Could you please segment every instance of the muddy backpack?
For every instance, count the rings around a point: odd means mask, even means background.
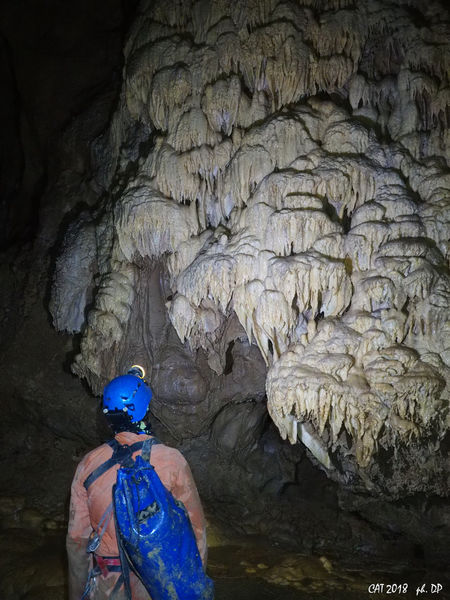
[[[130,569],[135,573],[151,596],[152,600],[214,600],[213,581],[205,574],[190,520],[184,505],[175,499],[162,483],[150,462],[151,447],[159,442],[155,437],[129,446],[120,445],[115,439],[109,442],[113,450],[112,457],[92,473],[84,483],[86,489],[102,474],[115,464],[120,464],[112,494],[112,503],[106,510],[88,547],[88,552],[96,552],[112,514],[114,515],[120,560],[121,572],[116,588],[123,584],[130,600],[131,592],[129,576]],[[132,454],[142,447],[142,454],[133,461]]]

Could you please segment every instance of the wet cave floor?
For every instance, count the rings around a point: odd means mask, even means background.
[[[324,556],[312,557],[286,552],[265,539],[253,537],[232,538],[228,538],[220,545],[213,539],[209,551],[208,572],[215,582],[215,600],[357,600],[369,598],[450,598],[450,581],[445,574],[423,569],[405,570],[384,566],[357,568],[344,567]],[[49,520],[43,523],[34,511],[29,510],[18,527],[3,528],[0,534],[0,600],[67,600],[66,582],[65,531],[60,522]]]

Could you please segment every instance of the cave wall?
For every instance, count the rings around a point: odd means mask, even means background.
[[[87,107],[100,95],[114,92],[120,82],[121,46],[128,16],[136,2],[122,3],[116,0],[110,3],[81,1],[74,4],[63,4],[50,0],[30,0],[20,3],[7,0],[0,5],[0,65],[4,92],[1,99],[2,139],[0,160],[1,176],[2,235],[0,248],[6,248],[13,242],[23,242],[34,234],[38,225],[40,201],[51,176],[50,169],[60,169],[55,149],[62,131]],[[98,134],[104,126],[101,119],[97,119]],[[76,170],[76,161],[70,166]],[[95,135],[95,128],[89,133]]]
[[[84,206],[98,199],[88,184],[90,169],[90,143],[106,127],[119,90],[123,38],[134,3],[108,2],[79,2],[71,5],[49,0],[27,0],[20,3],[7,1],[0,4],[0,67],[2,76],[0,158],[0,378],[2,382],[1,459],[1,525],[27,522],[27,511],[40,511],[40,523],[51,517],[63,522],[70,482],[76,464],[86,449],[96,444],[105,432],[97,418],[96,405],[89,391],[69,370],[74,341],[68,336],[59,334],[52,328],[47,307],[55,251],[71,217],[71,213],[80,202]]]

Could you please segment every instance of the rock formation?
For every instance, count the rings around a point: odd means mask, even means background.
[[[137,359],[147,365],[157,388],[155,414],[172,429],[195,436],[215,421],[229,426],[234,408],[252,395],[261,401],[266,387],[268,411],[283,438],[308,446],[313,461],[337,481],[359,481],[368,489],[399,495],[419,490],[442,494],[448,489],[440,446],[449,426],[449,262],[450,178],[449,174],[450,64],[449,14],[440,2],[369,0],[194,0],[177,3],[143,1],[124,48],[125,60],[120,98],[108,130],[94,142],[91,153],[96,176],[91,186],[97,197],[67,230],[55,268],[51,309],[56,329],[82,333],[81,346],[72,368],[98,394],[106,381]],[[226,390],[230,356],[242,371],[243,386]],[[163,401],[168,377],[176,389]],[[257,430],[261,422],[259,412],[248,419]]]

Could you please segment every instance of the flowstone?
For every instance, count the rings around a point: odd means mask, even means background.
[[[306,444],[316,462],[337,480],[348,481],[351,472],[368,488],[399,495],[424,489],[442,494],[449,490],[440,446],[449,427],[449,221],[450,209],[449,102],[449,14],[438,1],[393,4],[386,1],[282,1],[194,0],[174,6],[166,2],[143,2],[125,46],[125,68],[120,101],[109,130],[96,142],[97,186],[103,193],[90,218],[83,214],[67,233],[55,274],[51,307],[56,328],[82,334],[81,349],[72,367],[96,392],[136,355],[162,377],[162,347],[170,335],[168,318],[179,336],[178,349],[204,370],[188,388],[203,423],[209,424],[224,406],[211,398],[227,370],[227,353],[233,342],[256,344],[268,369],[266,385],[268,410],[283,438]]]

